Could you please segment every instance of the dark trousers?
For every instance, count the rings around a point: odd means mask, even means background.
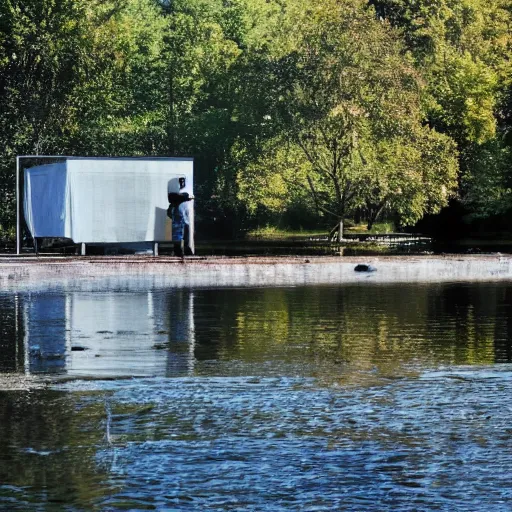
[[[174,242],[174,254],[181,257],[185,255],[188,256],[193,255],[193,252],[190,246],[190,232],[189,227],[186,223],[184,226],[183,238],[178,242]]]

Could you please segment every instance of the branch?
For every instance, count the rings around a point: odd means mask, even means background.
[[[302,150],[305,154],[307,159],[315,169],[326,175],[332,179],[334,179],[334,175],[328,169],[328,167],[322,166],[318,161],[318,159],[315,159],[307,148],[306,145],[297,138],[297,143]]]
[[[336,166],[337,168],[341,167],[341,163],[344,157],[348,156],[350,154],[350,150],[349,148],[350,144],[344,144],[340,150],[338,152],[338,156],[336,160]],[[340,132],[340,138],[343,136]]]
[[[308,182],[313,198],[316,207],[321,211],[328,214],[338,218],[340,216],[335,213],[322,206],[319,201],[317,194],[310,176],[308,174],[307,178]]]
[[[384,209],[387,203],[387,201],[385,198],[378,207],[374,215],[374,221],[377,220],[377,219]]]
[[[332,175],[331,178],[332,179],[335,190],[336,198],[339,204],[343,204],[344,192],[342,192],[338,178],[334,175]],[[342,207],[342,211],[344,212],[344,207]]]
[[[300,148],[302,149],[310,163],[315,167],[316,167],[315,162],[313,158],[306,147],[301,141],[299,137],[297,137],[297,142]]]
[[[361,159],[363,165],[366,166],[367,166],[368,162],[360,148],[358,148],[358,152]]]
[[[346,201],[350,201],[356,194],[356,190],[352,190],[349,194],[348,191],[351,185],[350,181],[345,188],[345,193],[344,191],[345,199]]]
[[[370,211],[369,215],[368,226],[373,226],[373,225],[384,209],[387,203],[387,199],[383,199],[381,202],[376,205],[376,209],[373,213],[371,210],[371,206],[369,209]]]
[[[328,149],[329,147],[329,139],[322,126],[319,126],[318,128],[321,134],[325,144]]]

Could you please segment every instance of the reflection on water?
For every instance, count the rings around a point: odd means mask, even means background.
[[[0,296],[1,339],[0,370],[30,373],[63,373],[76,376],[172,376],[233,371],[233,362],[237,363],[237,372],[250,371],[251,365],[259,375],[274,371],[287,373],[286,365],[294,375],[298,363],[304,371],[323,370],[326,364],[341,364],[363,368],[377,367],[382,371],[406,364],[482,364],[510,362],[512,357],[512,287],[508,285],[484,284],[449,285],[312,287],[261,289],[183,290],[125,292],[73,292],[31,293]]]
[[[4,341],[6,348],[0,368],[5,371],[22,371],[26,373],[44,373],[89,376],[110,376],[165,375],[193,371],[194,365],[193,293],[180,290],[167,294],[150,291],[135,293],[111,293],[59,292],[18,295],[2,298],[0,313],[5,331]]]
[[[508,477],[512,469],[512,408],[507,407],[512,389],[512,353],[512,287],[508,284],[480,284],[307,287],[266,289],[98,291],[61,290],[48,293],[0,293],[0,372],[51,376],[55,382],[48,390],[0,391],[0,510],[378,510],[508,510],[512,492]]]

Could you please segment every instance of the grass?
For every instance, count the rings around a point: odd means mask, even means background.
[[[251,231],[247,233],[246,238],[250,240],[287,240],[299,237],[326,237],[329,231],[328,229],[317,229],[303,230],[305,229],[296,230],[284,229],[273,226],[266,226]],[[345,224],[344,232],[348,234],[367,233],[378,234],[393,233],[395,228],[393,222],[387,222],[377,223],[368,231],[366,223],[354,224],[347,220]]]
[[[250,240],[284,240],[293,239],[299,237],[304,237],[325,236],[328,234],[326,230],[319,229],[313,230],[295,230],[283,229],[272,226],[265,226],[267,227],[258,228],[247,233],[246,238]]]
[[[351,225],[347,225],[345,229],[345,233],[354,233],[352,234],[361,233],[381,234],[394,233],[395,229],[394,223],[390,222],[382,222],[380,223],[375,223],[370,231],[367,228],[367,224],[363,223]]]

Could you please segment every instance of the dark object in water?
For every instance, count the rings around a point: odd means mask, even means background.
[[[354,269],[354,271],[359,272],[372,272],[376,271],[376,268],[370,265],[364,264],[358,264]]]

